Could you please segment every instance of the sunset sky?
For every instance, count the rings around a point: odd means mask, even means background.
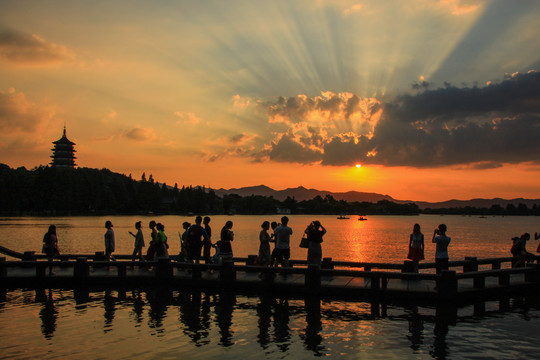
[[[52,142],[60,138],[66,123],[68,138],[76,143],[78,167],[105,168],[140,179],[143,172],[168,185],[202,185],[214,188],[231,188],[264,184],[277,190],[300,186],[322,190],[378,192],[403,200],[441,201],[450,199],[540,197],[540,1],[434,0],[387,0],[107,1],[0,1],[0,163],[29,169],[50,163]]]

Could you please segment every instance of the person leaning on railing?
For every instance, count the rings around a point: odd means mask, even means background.
[[[525,233],[518,237],[512,237],[513,244],[510,250],[514,258],[512,261],[512,267],[518,267],[525,266],[526,262],[530,262],[536,257],[532,254],[526,250],[526,243],[530,238],[530,233]],[[536,239],[536,233],[535,236]]]

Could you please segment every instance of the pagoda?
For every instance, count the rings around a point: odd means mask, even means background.
[[[74,147],[75,143],[71,142],[66,136],[66,128],[64,125],[63,136],[58,140],[53,142],[54,146],[53,150],[53,155],[51,155],[52,160],[51,165],[53,166],[65,168],[74,168],[76,165],[74,160],[77,158],[74,155],[75,152]]]

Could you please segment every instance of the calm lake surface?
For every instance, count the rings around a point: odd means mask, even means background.
[[[43,290],[16,289],[7,291],[4,301],[0,301],[0,359],[64,358],[115,359],[175,359],[238,358],[303,359],[317,357],[356,359],[423,359],[438,358],[461,359],[538,359],[540,352],[540,301],[536,299],[518,299],[503,307],[497,302],[485,303],[485,313],[478,315],[472,306],[457,309],[457,315],[445,308],[384,305],[374,312],[374,304],[348,301],[327,301],[316,299],[282,299],[270,296],[258,297],[222,292],[146,289],[124,291],[119,289],[81,294],[72,290]],[[415,222],[419,223],[426,237],[426,260],[431,261],[435,250],[430,241],[433,230],[439,223],[447,224],[452,241],[449,250],[451,259],[462,259],[466,256],[489,257],[509,256],[511,237],[526,232],[540,232],[539,217],[506,217],[422,216],[369,216],[367,221],[358,221],[356,215],[347,220],[339,220],[334,216],[290,216],[293,233],[291,248],[292,258],[306,258],[306,250],[297,247],[301,234],[310,221],[318,219],[328,230],[323,243],[323,256],[341,260],[400,263],[405,260],[409,235]],[[43,235],[51,223],[57,225],[61,253],[91,253],[104,250],[105,220],[113,221],[116,238],[116,253],[132,253],[133,241],[127,230],[134,230],[134,223],[140,219],[146,225],[152,219],[164,223],[172,255],[179,252],[178,232],[183,221],[194,221],[193,217],[165,216],[156,217],[116,216],[48,218],[21,217],[0,219],[0,244],[17,251],[40,250]],[[235,237],[233,247],[235,257],[257,254],[260,225],[264,220],[279,220],[279,216],[213,216],[211,224],[215,240],[226,220],[233,220]],[[528,247],[533,253],[536,249],[537,242],[531,241]],[[149,230],[144,228],[145,240],[149,239]]]

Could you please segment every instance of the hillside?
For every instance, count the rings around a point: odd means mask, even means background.
[[[354,191],[344,192],[332,192],[323,190],[309,189],[301,186],[296,188],[289,188],[282,190],[275,190],[264,185],[258,185],[260,186],[255,186],[239,188],[214,190],[218,196],[222,196],[226,194],[236,194],[242,196],[260,195],[261,196],[271,196],[277,200],[282,201],[289,197],[299,201],[311,200],[317,196],[325,197],[326,195],[330,195],[337,200],[344,200],[350,202],[356,201],[361,202],[370,202],[375,203],[381,200],[387,200],[395,202],[401,202],[387,195],[383,195],[375,193],[358,192]]]
[[[540,204],[540,199],[526,199],[522,198],[508,199],[497,198],[489,199],[478,198],[469,200],[458,200],[454,199],[441,202],[431,202],[408,200],[401,200],[395,199],[388,195],[373,193],[353,191],[343,192],[335,192],[312,189],[307,189],[301,186],[296,188],[289,188],[282,190],[276,190],[264,185],[247,187],[215,190],[216,195],[221,197],[226,194],[236,194],[242,196],[260,195],[261,196],[271,196],[275,199],[282,201],[289,197],[293,198],[298,201],[310,200],[317,196],[325,197],[326,195],[330,195],[337,200],[344,200],[348,202],[368,202],[375,203],[382,200],[386,200],[401,204],[408,203],[416,203],[420,209],[432,208],[431,209],[468,207],[485,208],[489,208],[494,205],[505,207],[509,204],[516,206],[523,204],[530,208],[536,204]]]

